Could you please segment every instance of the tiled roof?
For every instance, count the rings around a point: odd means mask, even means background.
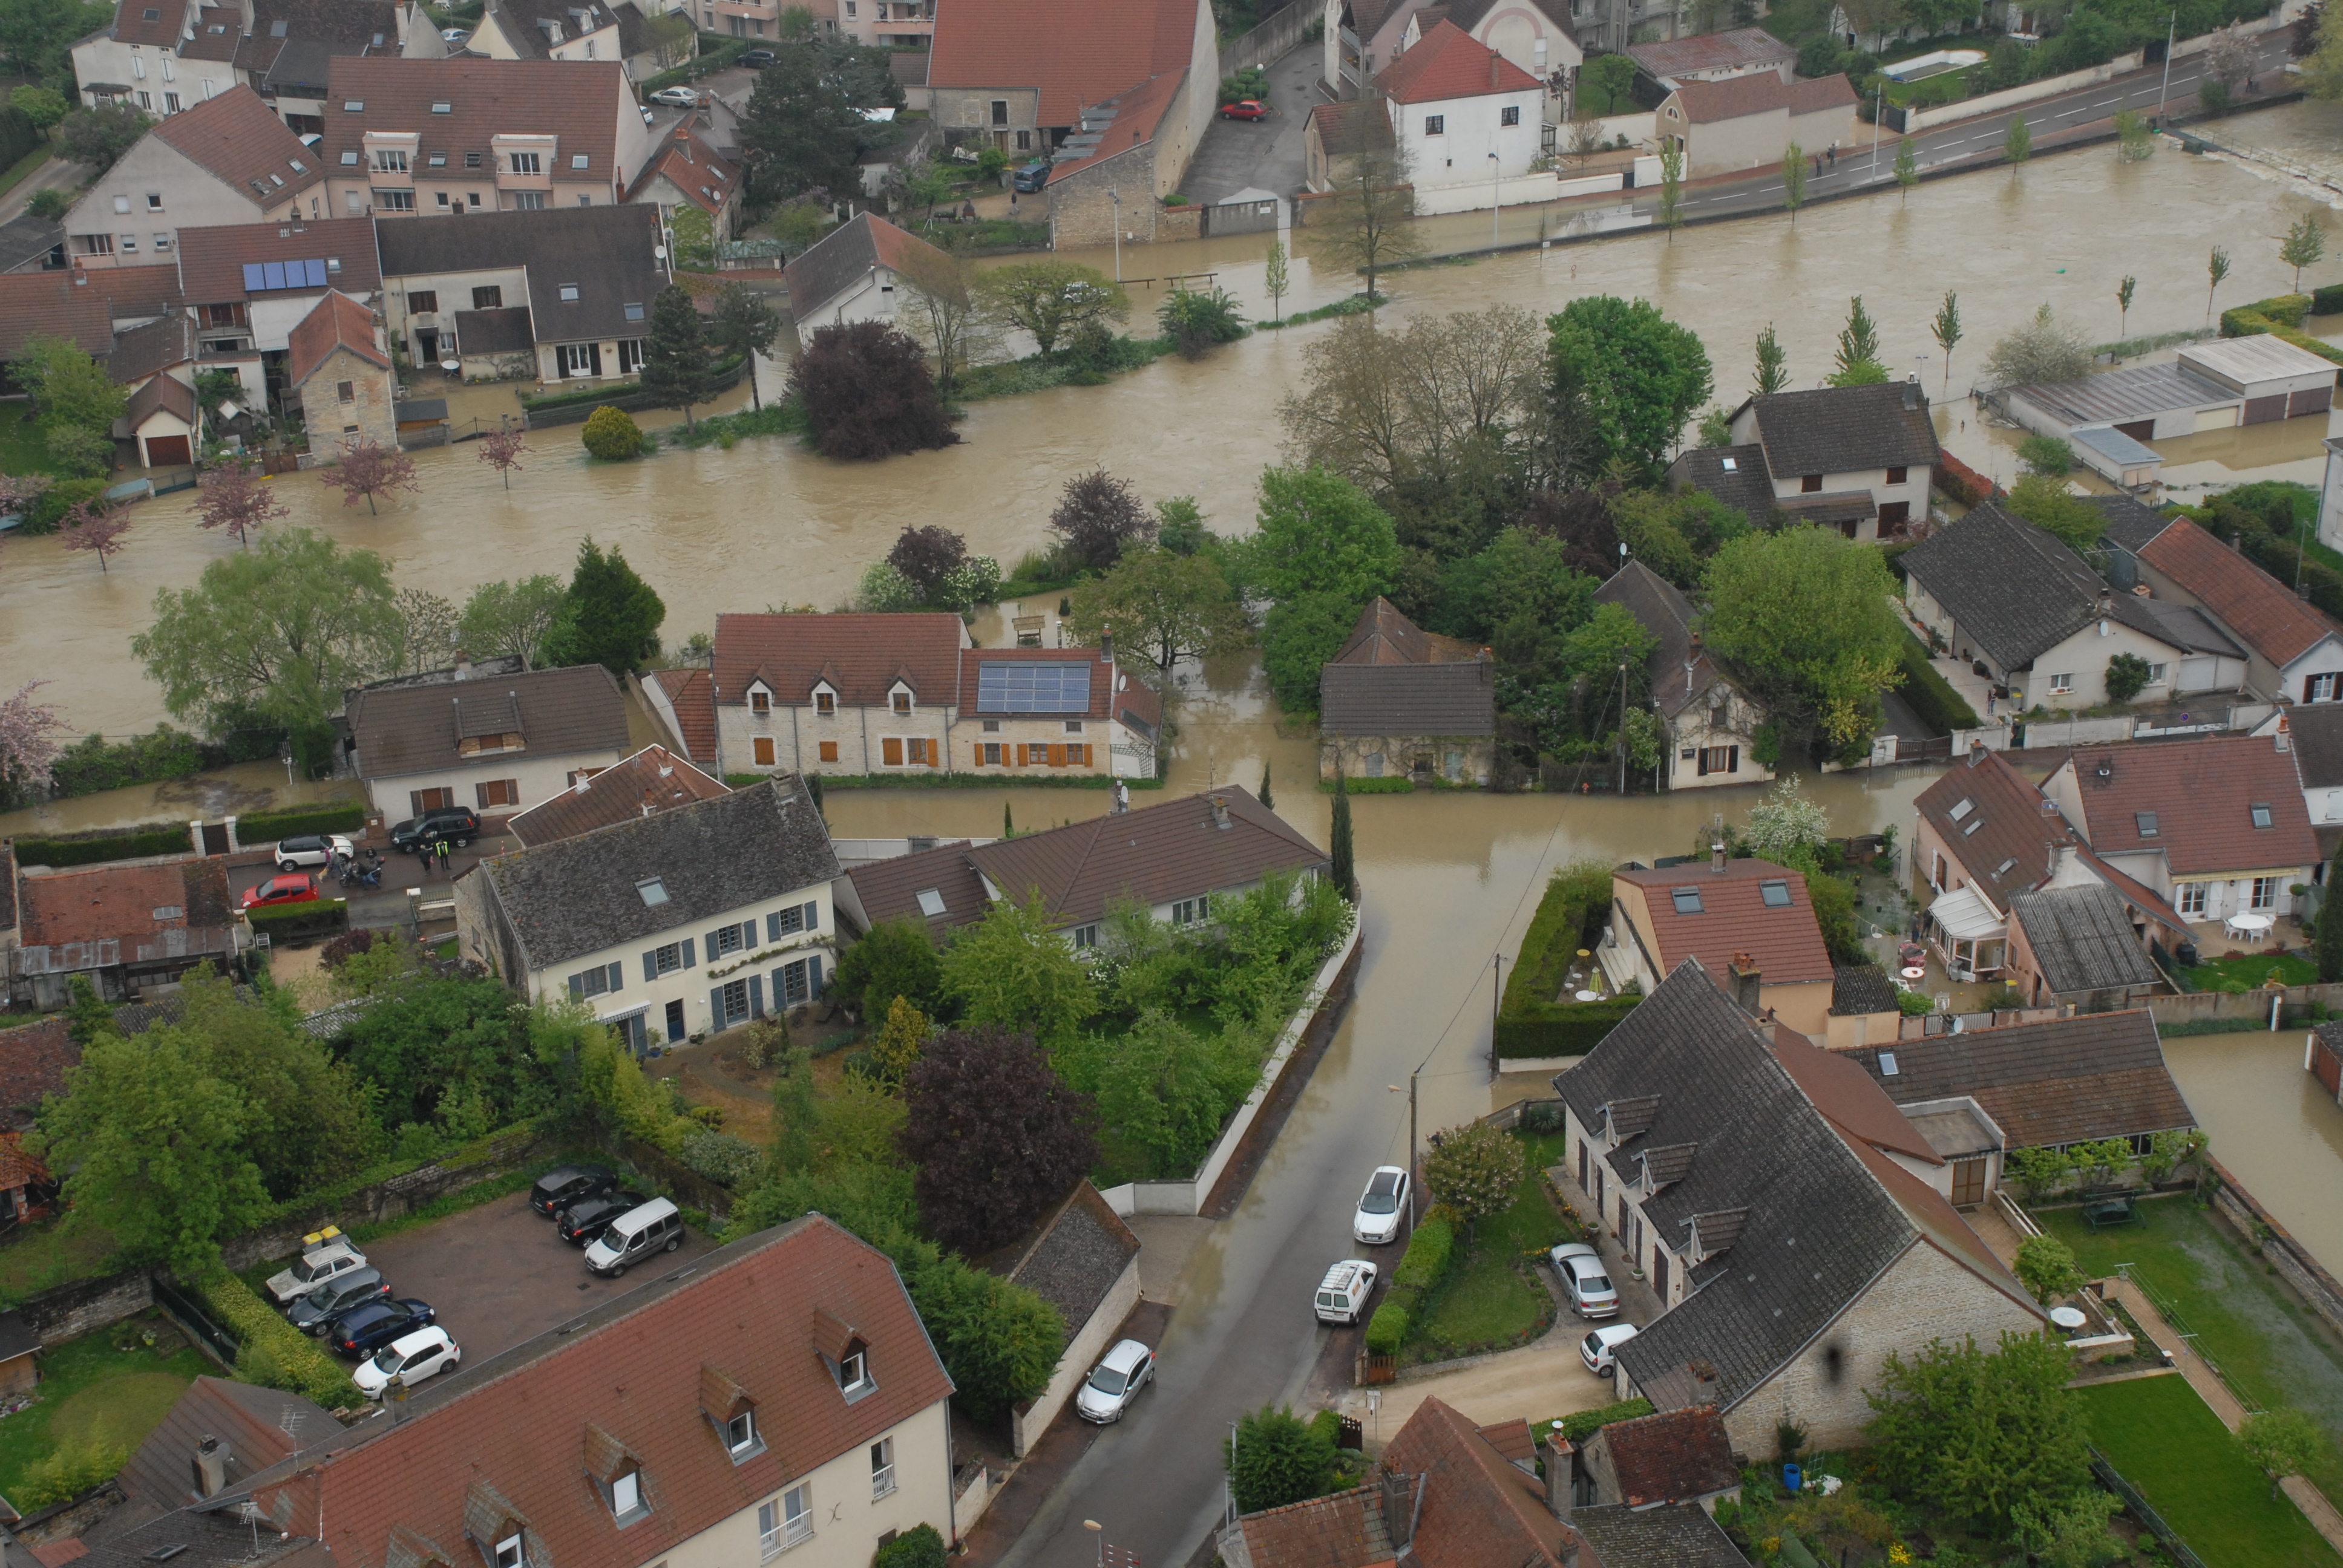
[[[168,375],[156,375],[131,396],[126,410],[126,417],[132,432],[141,431],[150,417],[157,412],[167,413],[190,425],[196,422],[197,408],[196,394],[191,387]]]
[[[525,268],[528,282],[528,303],[538,342],[552,343],[644,336],[652,302],[668,281],[653,251],[660,243],[659,216],[655,206],[628,205],[472,214],[458,221],[402,220],[382,223],[377,230],[384,276]],[[526,73],[605,69],[593,63],[485,61],[469,63]],[[559,290],[574,284],[580,297],[565,302]],[[486,352],[468,337],[461,339],[466,352]],[[608,167],[607,154],[595,153],[597,170]],[[565,132],[560,146],[566,161],[571,144]],[[583,95],[598,82],[571,84]]]
[[[1141,1250],[1141,1241],[1086,1179],[1082,1180],[1021,1248],[996,1256],[992,1265],[1012,1282],[1031,1289],[1058,1311],[1070,1340],[1081,1332]]]
[[[2215,737],[2198,739],[2075,750],[2070,759],[2085,819],[2081,829],[2100,856],[2161,849],[2174,877],[2287,869],[2317,864],[2317,846],[2292,757],[2271,738]],[[2252,808],[2268,806],[2271,827],[2254,827]],[[2154,814],[2155,836],[2143,835],[2142,813]]]
[[[1785,1025],[1776,1024],[1772,1038],[1776,1059],[1818,1111],[1849,1138],[1935,1166],[1943,1162],[1928,1141],[1857,1064],[1840,1054],[1815,1046],[1807,1038]]]
[[[210,1437],[219,1441],[227,1488],[236,1489],[289,1457],[302,1444],[320,1446],[342,1430],[327,1412],[303,1396],[206,1375],[196,1378],[134,1453],[119,1478],[121,1487],[135,1501],[166,1512],[177,1511],[198,1500],[192,1484],[191,1461],[200,1442]]]
[[[560,42],[568,43],[617,25],[617,7],[599,0],[489,0],[488,13],[494,15],[501,32],[522,59],[548,59],[556,42],[556,28]]]
[[[163,317],[117,335],[113,353],[106,359],[107,373],[118,386],[156,375],[166,368],[186,364],[197,356],[193,322],[182,314]]]
[[[1251,1568],[1374,1568],[1394,1562],[1395,1555],[1384,1521],[1382,1486],[1372,1483],[1335,1493],[1242,1516],[1237,1523]]]
[[[381,285],[373,217],[358,217],[283,223],[247,224],[183,229],[178,241],[178,269],[186,299],[196,304],[239,302],[256,297],[246,286],[246,266],[318,259],[327,264],[327,284],[352,296],[377,293]],[[272,299],[303,291],[288,288],[258,291]]]
[[[1422,630],[1385,598],[1378,595],[1362,612],[1349,638],[1329,662],[1341,664],[1380,665],[1465,662],[1480,659],[1485,649],[1469,641]]]
[[[89,291],[104,295],[111,320],[118,330],[132,327],[140,322],[180,309],[181,297],[176,270],[170,266],[103,267],[87,274]]]
[[[453,312],[458,352],[473,356],[526,351],[537,341],[529,309],[522,305],[481,310],[460,310]]]
[[[1450,22],[1443,21],[1378,75],[1375,88],[1395,103],[1413,105],[1500,94],[1541,90],[1536,79]]]
[[[2162,980],[2134,931],[2123,896],[2104,883],[2020,893],[2012,900],[2008,914],[2014,926],[2021,928],[2051,994],[2063,996],[2102,990],[2157,985]]]
[[[0,360],[16,358],[29,337],[66,337],[85,352],[103,358],[113,347],[111,312],[105,291],[85,281],[90,275],[71,269],[0,275]]]
[[[1863,1015],[1897,1010],[1899,993],[1884,970],[1874,965],[1835,965],[1831,1013],[1843,1016]]]
[[[30,266],[59,249],[65,236],[62,221],[36,217],[27,211],[0,224],[0,274]]]
[[[1326,664],[1321,673],[1321,729],[1322,734],[1380,737],[1484,737],[1495,734],[1493,665],[1477,660],[1472,663],[1410,664]]]
[[[299,139],[249,85],[239,85],[159,121],[149,133],[211,173],[258,207],[269,208],[324,181],[322,159]]]
[[[1860,1062],[1900,1105],[1966,1095],[1974,1098],[2003,1130],[2012,1148],[2060,1144],[2193,1127],[2196,1121],[2166,1065],[2152,1015],[2142,1009],[1906,1040],[1888,1047],[1867,1047],[1843,1053]],[[1897,1069],[1892,1076],[1881,1073],[1880,1051],[1892,1052]]]
[[[1435,1396],[1427,1396],[1383,1451],[1383,1463],[1409,1476],[1425,1476],[1410,1547],[1411,1560],[1426,1568],[1556,1568],[1577,1545],[1574,1531],[1554,1517],[1545,1505],[1543,1482],[1509,1462],[1463,1414]]]
[[[636,178],[628,197],[635,200],[654,177],[663,176],[683,195],[711,216],[720,211],[739,187],[741,167],[726,159],[695,134],[689,124],[680,124],[659,144],[649,166]],[[631,5],[620,6],[621,15],[636,14]]]
[[[1388,112],[1373,99],[1353,99],[1313,106],[1311,114],[1323,149],[1333,156],[1348,156],[1362,149],[1362,141],[1367,148],[1389,148],[1394,142]]]
[[[1663,42],[1634,45],[1625,51],[1640,69],[1656,79],[1694,72],[1783,65],[1795,60],[1795,51],[1761,28],[1751,26]]]
[[[1762,447],[1754,445],[1734,447],[1690,448],[1680,454],[1669,470],[1675,482],[1704,491],[1745,516],[1753,525],[1763,525],[1781,501],[1775,498]]]
[[[1752,400],[1757,437],[1775,478],[1936,464],[1941,457],[1926,394],[1906,382],[1857,387],[1813,388],[1757,397]],[[1906,392],[1915,392],[1915,407],[1906,407]],[[1844,84],[1843,76],[1825,79]]]
[[[65,1070],[79,1063],[81,1051],[70,1038],[70,1019],[61,1014],[14,1028],[0,1030],[0,1120],[26,1121],[47,1096],[64,1091]]]
[[[21,940],[27,948],[117,939],[124,944],[123,962],[136,961],[136,946],[154,943],[161,931],[216,930],[227,926],[233,916],[224,859],[192,858],[156,864],[121,864],[25,875],[19,880],[22,909]]]
[[[1195,49],[1198,11],[1190,0],[1131,0],[1113,5],[1066,7],[1046,0],[958,0],[939,9],[930,58],[929,82],[931,88],[1038,90],[1038,124],[1045,127],[1075,126],[1081,107],[1099,103],[1151,76],[1186,70]]]
[[[888,63],[890,75],[903,87],[926,87],[930,56],[927,52],[898,49],[889,53]]]
[[[713,708],[711,676],[705,668],[689,668],[659,669],[649,673],[667,698],[681,732],[679,738],[688,758],[713,764],[717,749],[717,729]]]
[[[1858,101],[1858,95],[1845,74],[1834,74],[1824,77],[1795,79],[1790,85],[1786,102],[1790,114],[1796,116],[1838,107],[1853,107]]]
[[[2044,810],[2048,799],[1999,752],[1979,749],[1942,775],[1918,796],[1915,808],[1958,862],[1966,878],[2006,916],[2012,895],[2040,886],[2053,872],[2056,849],[2073,839],[2064,819],[2054,810]]]
[[[1746,1560],[1710,1514],[1694,1503],[1674,1506],[1640,1509],[1623,1504],[1574,1509],[1572,1518],[1604,1568],[1746,1568]]]
[[[490,757],[465,758],[458,752],[460,739],[518,731],[524,741],[522,755],[534,759],[586,752],[624,751],[628,742],[625,698],[608,671],[599,665],[587,665],[437,686],[359,690],[350,698],[347,712],[358,765],[367,779],[378,779],[491,761]]]
[[[785,264],[784,277],[798,317],[809,322],[815,321],[827,303],[877,266],[883,265],[900,274],[918,266],[926,256],[944,260],[940,251],[874,214],[864,211]]]
[[[1187,80],[1186,72],[1165,72],[1149,78],[1097,105],[1084,106],[1080,139],[1071,138],[1061,149],[1053,180],[1127,152],[1142,142],[1150,142]]]
[[[952,699],[960,650],[967,641],[960,618],[948,613],[820,615],[737,613],[717,617],[713,672],[719,706],[741,706],[751,680],[764,678],[781,705],[810,706],[812,688],[829,668],[841,706],[884,706],[897,675],[907,672],[918,701],[938,705]]]
[[[1736,1489],[1742,1483],[1721,1414],[1713,1405],[1696,1405],[1604,1425],[1585,1440],[1589,1454],[1598,1448],[1607,1449],[1625,1504],[1635,1507],[1694,1501],[1710,1494]],[[1889,1115],[1896,1114],[1882,1099]]]
[[[377,344],[373,310],[337,289],[329,289],[288,334],[287,377],[292,387],[298,388],[339,348],[346,349],[382,370],[391,369],[389,355]]]
[[[2086,496],[2079,498],[2099,509],[2107,519],[2106,541],[2136,553],[2172,523],[2172,519],[2148,507],[2131,495],[2121,493]]]
[[[1054,921],[1070,923],[1100,918],[1117,900],[1129,897],[1149,907],[1249,885],[1273,872],[1298,872],[1328,865],[1326,854],[1240,787],[1227,786],[1206,794],[1192,795],[970,849],[967,857],[1004,898],[1021,902],[1038,888]],[[1215,798],[1226,802],[1227,826],[1216,826],[1212,802]]]
[[[252,1487],[265,1516],[325,1522],[326,1543],[343,1568],[387,1568],[417,1543],[468,1554],[473,1538],[513,1519],[532,1537],[530,1557],[572,1568],[638,1568],[751,1511],[829,1461],[849,1454],[947,1398],[951,1387],[894,1271],[884,1256],[817,1214],[711,1252],[508,1351],[437,1378],[408,1399],[396,1424],[380,1416],[283,1465]],[[587,1453],[616,1444],[640,1464],[651,1506],[648,1519],[616,1529],[599,1490],[581,1473]],[[866,1344],[875,1391],[849,1403],[817,1349],[823,1322],[850,1330]],[[735,1463],[715,1437],[705,1403],[737,1391],[754,1403],[762,1451]]]
[[[1786,106],[1788,89],[1773,72],[1759,72],[1713,82],[1685,81],[1674,90],[1687,120],[1693,123],[1718,123],[1750,116],[1781,110]]]
[[[331,62],[330,89],[318,155],[333,168],[346,150],[363,153],[366,132],[418,133],[423,153],[487,151],[499,134],[555,135],[560,173],[567,175],[573,156],[588,156],[587,175],[598,181],[636,173],[615,168],[618,115],[632,108],[620,62],[367,56],[338,56]],[[464,223],[488,223],[510,215],[470,214]],[[450,113],[434,114],[434,103],[448,103]],[[528,216],[542,218],[565,209],[549,208]],[[363,110],[347,111],[345,103],[363,103]],[[386,272],[401,272],[385,256]],[[390,230],[408,225],[384,225],[386,242]]]
[[[266,79],[271,91],[292,85],[321,89],[327,82],[326,64],[331,57],[371,53],[396,56],[399,48],[397,7],[387,0],[250,0],[254,23],[233,56],[238,69]]]
[[[2343,704],[2308,704],[2294,706],[2285,711],[2288,731],[2302,784],[2307,789],[2343,788]]]
[[[532,970],[660,933],[697,934],[703,922],[834,879],[840,872],[827,830],[802,783],[795,775],[776,775],[762,784],[547,844],[491,858],[480,865]],[[646,904],[639,886],[652,878],[663,884],[665,902]]]
[[[1815,917],[1804,878],[1799,872],[1757,859],[1729,859],[1721,874],[1704,862],[1658,869],[1614,871],[1614,879],[1641,887],[1659,950],[1653,958],[1662,974],[1672,974],[1689,958],[1698,958],[1708,972],[1727,984],[1733,955],[1745,951],[1756,960],[1765,985],[1833,981],[1835,974]],[[1697,888],[1702,910],[1697,913],[1678,914],[1671,890],[1682,887]],[[1763,886],[1768,882],[1785,883],[1791,902],[1785,907],[1767,907],[1763,900]]]
[[[2253,563],[2187,519],[2179,518],[2157,534],[2139,553],[2141,558],[2177,584],[2252,649],[2282,669],[2337,631],[2327,618]]]
[[[184,25],[184,0],[120,0],[109,35],[116,42],[166,48],[176,43]]]
[[[181,42],[178,52],[182,59],[232,62],[243,39],[240,9],[235,5],[204,6],[199,10],[196,34]]]
[[[1616,603],[1626,608],[1655,640],[1647,666],[1652,692],[1664,713],[1672,719],[1706,693],[1725,674],[1713,658],[1696,643],[1692,627],[1695,613],[1689,600],[1673,585],[1637,560],[1631,559],[1595,590],[1595,604]]]
[[[729,793],[725,785],[662,747],[655,744],[509,819],[507,829],[525,847],[551,842],[689,803]]]
[[[855,867],[847,873],[868,918],[873,922],[916,917],[925,919],[936,938],[981,918],[990,907],[982,881],[968,857],[969,843],[963,840]],[[942,913],[929,917],[918,901],[922,891],[934,893],[943,903]]]

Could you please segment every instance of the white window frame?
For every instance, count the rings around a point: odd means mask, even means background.
[[[892,1437],[884,1437],[870,1445],[872,1495],[874,1502],[890,1494],[897,1490]]]
[[[792,1487],[774,1500],[759,1504],[758,1513],[760,1556],[768,1560],[812,1538],[810,1482]]]
[[[2048,692],[2052,695],[2062,695],[2073,693],[2075,675],[2071,672],[2051,674]]]
[[[616,1522],[623,1525],[648,1516],[650,1512],[639,1469],[616,1476],[610,1485],[608,1501]],[[639,1025],[640,1018],[628,1020]]]
[[[2275,876],[2262,876],[2252,879],[2249,893],[2249,909],[2253,910],[2274,910],[2278,909],[2280,892],[2284,885],[2284,879]]]
[[[851,1394],[869,1388],[871,1382],[869,1368],[868,1352],[867,1348],[852,1351],[840,1362],[838,1375],[840,1386],[842,1392]]]
[[[2183,916],[2192,916],[2201,920],[2206,917],[2209,906],[2208,890],[2210,884],[2203,881],[2187,881],[2177,884],[2175,890],[2177,897],[2176,908]]]
[[[2148,668],[2149,671],[2147,684],[2152,686],[2160,686],[2166,684],[2168,672],[2168,662],[2152,662]]]
[[[517,1533],[496,1543],[493,1549],[497,1568],[528,1568],[524,1533]]]
[[[759,1447],[754,1410],[749,1410],[729,1418],[723,1437],[729,1452],[737,1462],[755,1452]]]

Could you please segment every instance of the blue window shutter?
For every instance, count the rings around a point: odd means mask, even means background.
[[[819,955],[813,955],[807,960],[810,992],[813,999],[818,1000],[823,995],[822,960]]]
[[[682,958],[682,966],[686,969],[697,968],[697,960],[695,948],[695,940],[689,937],[684,937],[681,941]]]
[[[750,1011],[751,1018],[761,1018],[764,1014],[764,992],[762,977],[752,973],[748,979]]]
[[[744,949],[753,950],[758,945],[756,921],[752,919],[744,922],[741,928]]]
[[[720,931],[711,930],[707,940],[708,955],[711,965],[718,962],[721,954]]]
[[[642,954],[643,976],[646,982],[655,981],[657,977],[657,950],[648,950]]]
[[[608,965],[608,990],[614,993],[621,990],[623,986],[623,967],[619,961],[612,961]]]
[[[720,985],[710,990],[710,1032],[721,1030],[725,1025],[725,1012],[723,996],[723,989]]]
[[[571,999],[582,1000],[584,993],[583,989],[583,973],[571,975],[568,979],[568,984]]]
[[[788,965],[771,970],[771,984],[774,1007],[777,1012],[783,1011],[792,1004],[786,981]]]
[[[778,941],[781,935],[781,918],[779,912],[771,912],[765,917],[767,929],[766,941],[769,942]]]
[[[819,905],[815,902],[809,902],[804,907],[804,928],[809,931],[819,930]]]

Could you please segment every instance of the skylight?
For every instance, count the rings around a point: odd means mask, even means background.
[[[576,284],[565,284],[558,286],[558,297],[562,302],[577,302],[579,298],[579,286]]]
[[[445,102],[434,102],[430,107],[430,112],[436,115],[446,115],[452,114],[452,103]]]
[[[1791,906],[1792,900],[1787,882],[1781,879],[1770,879],[1760,883],[1761,897],[1764,906],[1769,908],[1786,908]]]
[[[2135,812],[2136,826],[2138,835],[2143,838],[2154,838],[2159,835],[2158,817],[2157,812],[2151,810]]]
[[[1963,837],[1972,836],[1985,825],[1985,819],[1981,817],[1977,817],[1966,824],[1963,830]]]
[[[1951,808],[1948,813],[1950,819],[1956,822],[1963,820],[1975,809],[1973,798],[1964,798]]]
[[[1721,466],[1724,472],[1730,473],[1737,473],[1737,458],[1731,457],[1725,457],[1721,459]]]
[[[345,112],[353,113],[358,113],[363,112],[365,106],[363,100],[347,100],[344,105]]]
[[[2268,829],[2273,826],[2273,815],[2271,806],[2266,803],[2255,803],[2250,808],[2250,819],[2253,827],[2257,829]]]
[[[917,895],[917,900],[923,914],[930,919],[941,917],[946,911],[946,904],[939,890],[930,889],[920,891]]]
[[[1700,888],[1694,887],[1681,887],[1671,890],[1674,911],[1681,915],[1698,914],[1704,912]]]
[[[639,302],[630,302],[624,305],[625,319],[631,321],[642,321],[645,317],[645,306]]]
[[[1879,1053],[1878,1060],[1880,1071],[1883,1077],[1891,1077],[1899,1075],[1900,1070],[1894,1051],[1884,1050]]]
[[[2004,860],[1996,869],[1994,874],[1996,879],[2006,875],[2017,865],[2017,860],[2016,857],[2012,857]]]
[[[646,906],[655,908],[669,901],[669,896],[661,878],[655,877],[639,881],[636,885],[639,893]]]

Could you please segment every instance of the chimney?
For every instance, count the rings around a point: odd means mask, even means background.
[[[1713,874],[1723,874],[1727,869],[1727,859],[1725,845],[1721,842],[1712,842],[1711,869]]]
[[[659,807],[655,791],[647,788],[643,792],[640,809],[640,815],[645,818],[651,816]]]
[[[1753,1017],[1761,1016],[1763,1010],[1760,997],[1761,971],[1753,956],[1744,950],[1734,953],[1731,964],[1733,994],[1737,1004]]]
[[[1226,830],[1232,826],[1232,819],[1229,813],[1226,796],[1219,794],[1214,794],[1207,797],[1213,825],[1216,829]]]
[[[1101,660],[1111,666],[1115,663],[1115,652],[1111,626],[1101,628]]]
[[[216,1436],[206,1434],[201,1439],[195,1451],[193,1461],[193,1474],[196,1490],[201,1497],[209,1498],[224,1490],[227,1483],[227,1466],[230,1456]]]
[[[2273,737],[2276,752],[2281,755],[2288,753],[2290,749],[2290,743],[2288,729],[2288,719],[2282,714],[2279,719],[2279,726]]]
[[[1973,739],[1970,743],[1966,759],[1967,766],[1974,768],[1981,762],[1986,754],[1987,749],[1980,739]]]
[[[1499,55],[1492,50],[1489,59],[1489,87],[1493,92],[1500,88]]]
[[[1908,411],[1916,411],[1919,408],[1920,392],[1916,373],[1908,377],[1902,389],[1902,407]]]
[[[1386,1471],[1377,1479],[1388,1540],[1394,1549],[1403,1552],[1412,1540],[1414,1521],[1413,1496],[1415,1489],[1413,1478],[1403,1473]]]
[[[1539,1444],[1544,1449],[1545,1504],[1556,1520],[1569,1521],[1574,1504],[1574,1448],[1557,1432]]]
[[[459,682],[470,678],[472,672],[472,661],[468,651],[458,649],[454,656],[454,678]]]
[[[2230,543],[2233,553],[2242,553],[2242,537],[2241,532],[2233,532],[2231,537]]]
[[[1687,1363],[1694,1383],[1693,1403],[1715,1407],[1717,1402],[1718,1370],[1714,1363],[1704,1360],[1696,1359]]]

